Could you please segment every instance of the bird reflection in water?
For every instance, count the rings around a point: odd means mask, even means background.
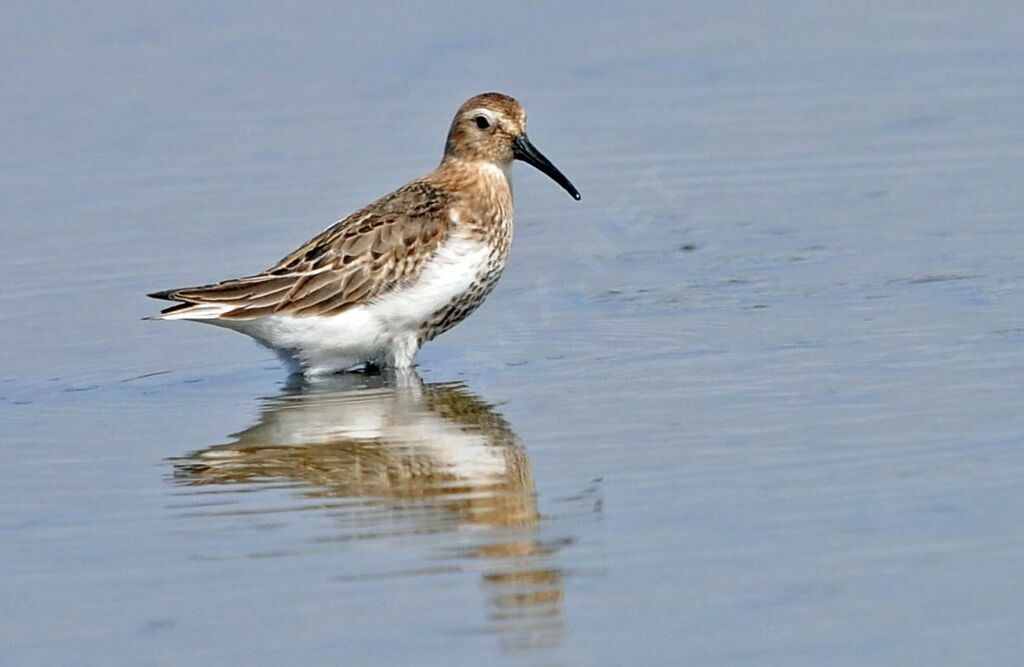
[[[345,518],[391,531],[402,518],[413,517],[413,523],[402,531],[417,534],[453,534],[441,553],[481,572],[488,614],[483,630],[497,633],[506,648],[537,648],[558,643],[562,624],[562,572],[552,563],[558,545],[544,544],[537,534],[539,517],[529,458],[505,419],[461,384],[426,384],[413,374],[394,376],[347,374],[324,384],[292,386],[279,396],[266,399],[258,423],[235,435],[232,443],[210,447],[175,460],[174,481],[189,486],[209,485],[298,483],[305,498],[361,500],[355,506],[347,502],[348,512],[363,512],[365,516]],[[455,530],[478,528],[469,542]],[[371,527],[369,537],[394,537],[394,532],[374,533]]]

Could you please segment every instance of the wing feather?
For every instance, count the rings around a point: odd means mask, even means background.
[[[211,305],[225,307],[216,317],[244,321],[280,312],[300,316],[340,313],[354,305],[368,301],[414,279],[450,232],[453,224],[449,212],[451,197],[448,192],[426,181],[413,182],[343,219],[259,274],[212,284],[158,292],[149,296],[181,302],[163,311],[186,319],[192,306],[205,315]]]

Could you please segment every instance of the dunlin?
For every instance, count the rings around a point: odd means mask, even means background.
[[[151,319],[199,321],[236,330],[277,351],[293,371],[313,376],[346,370],[364,364],[404,369],[410,367],[421,345],[453,327],[473,312],[493,289],[506,264],[513,230],[512,162],[519,159],[541,170],[578,200],[581,196],[573,185],[527,138],[525,112],[517,100],[499,93],[487,93],[470,98],[458,109],[449,131],[442,160],[438,168],[344,218],[261,273],[213,284],[155,292],[150,297],[178,302]]]

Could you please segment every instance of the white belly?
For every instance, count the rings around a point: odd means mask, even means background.
[[[254,320],[214,322],[250,335],[261,343],[282,353],[286,360],[294,362],[307,376],[335,372],[366,362],[372,362],[398,367],[409,367],[419,347],[418,329],[433,314],[470,289],[487,267],[491,251],[487,245],[464,235],[456,235],[441,246],[414,282],[336,315],[295,317],[287,314],[274,315]]]

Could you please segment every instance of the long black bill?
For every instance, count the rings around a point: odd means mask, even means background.
[[[547,175],[567,191],[575,200],[581,200],[581,195],[565,175],[538,150],[532,144],[525,133],[518,136],[513,143],[513,152],[515,159],[528,163]]]

